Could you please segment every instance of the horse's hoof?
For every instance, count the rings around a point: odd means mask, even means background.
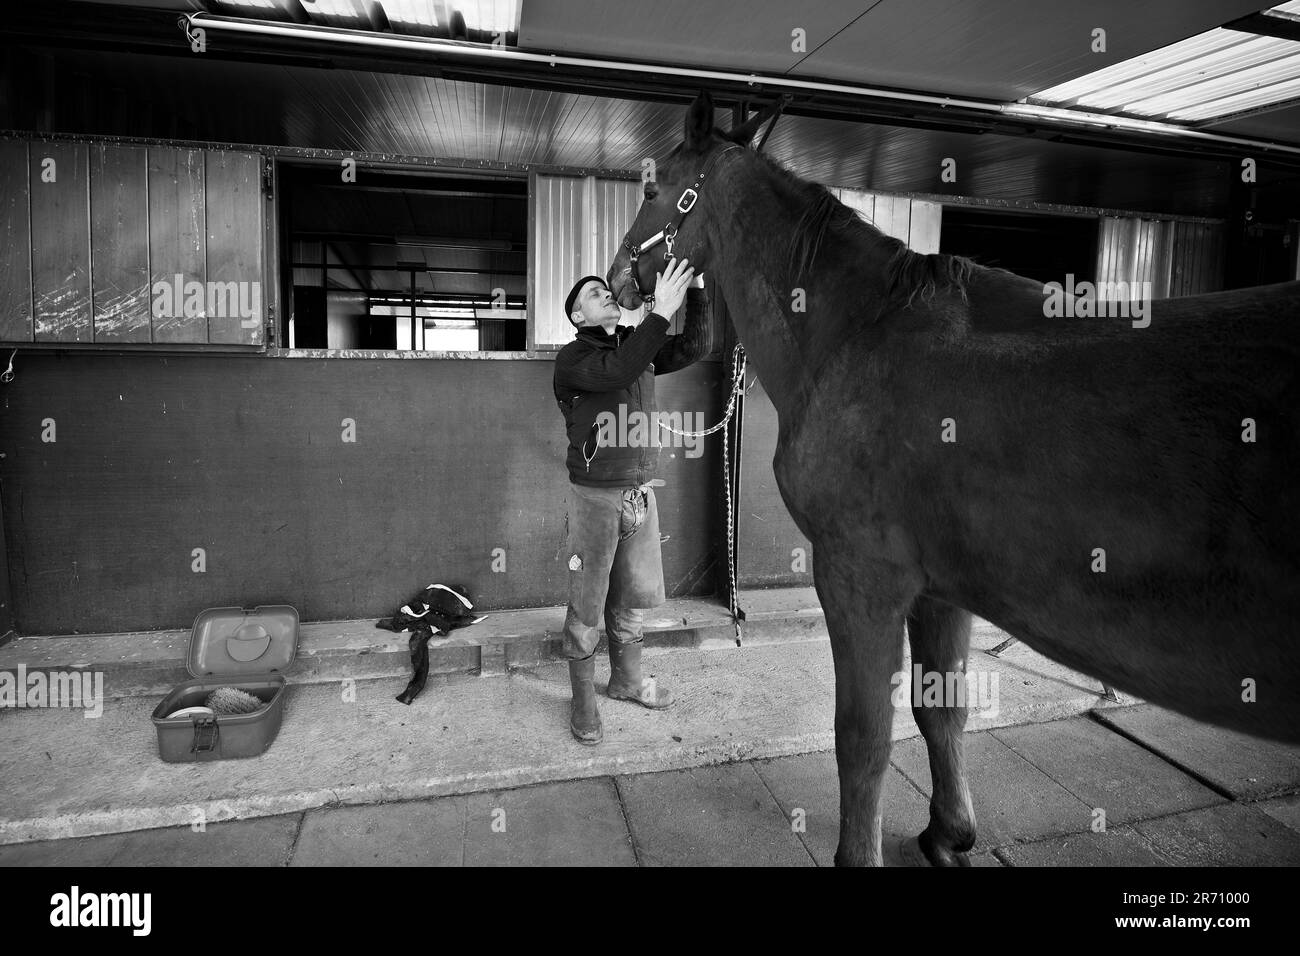
[[[902,837],[896,846],[898,865],[905,867],[914,867],[927,868],[932,865],[922,850],[917,837]]]
[[[936,867],[969,867],[971,864],[967,853],[958,851],[935,843],[928,830],[922,832],[915,840],[917,848],[929,864]]]

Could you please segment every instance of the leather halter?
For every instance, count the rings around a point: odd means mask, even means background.
[[[647,294],[642,290],[637,273],[638,257],[663,242],[667,247],[664,256],[665,264],[673,258],[673,242],[682,223],[694,207],[699,197],[699,192],[713,166],[722,155],[733,149],[744,149],[738,144],[728,144],[710,156],[692,184],[683,191],[675,207],[676,212],[662,230],[638,245],[631,240],[630,233],[626,235],[622,245],[630,257],[630,277],[633,290],[637,296],[650,305],[654,304],[654,292]]]

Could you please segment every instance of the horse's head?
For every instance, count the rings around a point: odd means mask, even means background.
[[[702,91],[686,112],[684,141],[653,169],[655,175],[644,184],[644,200],[607,274],[607,284],[622,307],[636,310],[646,298],[652,300],[657,276],[674,256],[687,258],[698,274],[706,269],[712,257],[707,226],[716,213],[716,203],[710,203],[710,193],[724,155],[745,148],[759,126],[772,116],[772,108],[760,112],[730,133],[717,130],[713,122],[714,109],[710,94]]]

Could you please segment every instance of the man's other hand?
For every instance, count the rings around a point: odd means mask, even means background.
[[[666,272],[658,274],[656,278],[654,311],[663,317],[671,319],[683,303],[687,289],[694,275],[694,269],[688,267],[688,259],[672,259]]]

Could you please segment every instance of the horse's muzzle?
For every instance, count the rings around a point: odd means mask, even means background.
[[[640,308],[644,300],[635,290],[634,284],[631,280],[630,263],[620,266],[617,260],[607,276],[607,284],[615,299],[622,308],[632,311]],[[620,256],[626,264],[626,257]]]

